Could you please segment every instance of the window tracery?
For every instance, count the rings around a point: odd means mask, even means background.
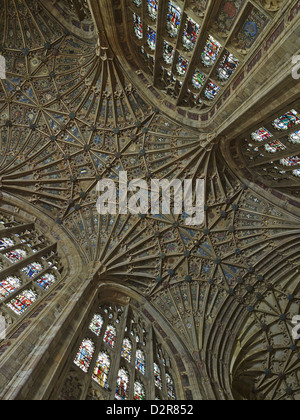
[[[297,167],[300,163],[299,156],[299,131],[297,127],[300,122],[300,116],[298,110],[299,105],[296,102],[296,106],[274,116],[264,127],[252,132],[246,140],[247,144],[246,150],[241,150],[242,156],[249,165],[249,169],[257,176],[263,176],[266,183],[275,188],[284,188],[288,194],[294,195],[296,197],[299,195],[298,188],[289,188],[289,181],[295,187],[299,176]]]
[[[229,83],[241,68],[247,55],[270,21],[270,15],[262,11],[247,0],[221,1],[219,7],[214,10],[210,25],[205,24],[205,16],[208,4],[207,0],[199,2],[189,0],[183,4],[175,0],[160,6],[158,1],[146,0],[132,3],[128,0],[128,13],[134,13],[134,30],[139,41],[137,44],[136,57],[143,56],[145,64],[145,73],[150,73],[154,78],[154,85],[175,100],[176,106],[194,108],[198,110],[209,108],[224,91],[223,87]],[[206,83],[199,84],[194,76],[197,68],[200,73],[205,73]],[[163,77],[166,73],[162,61],[170,66],[168,70],[169,78]],[[143,25],[148,28],[146,40],[143,36]],[[161,34],[160,39],[156,39],[157,29]],[[201,45],[202,53],[198,50],[197,45]],[[218,87],[218,80],[223,84]],[[173,82],[175,86],[169,87]],[[142,48],[139,42],[143,42]],[[179,75],[180,80],[176,80]]]
[[[78,344],[73,362],[67,375],[68,378],[73,377],[79,378],[78,372],[83,372],[82,381],[90,380],[90,387],[87,399],[92,392],[95,399],[98,394],[102,400],[107,393],[112,399],[123,400],[143,400],[158,397],[162,399],[176,400],[175,386],[171,373],[172,368],[170,358],[167,365],[167,357],[161,344],[159,345],[151,324],[147,321],[129,305],[123,306],[117,305],[101,305],[88,322],[84,340]],[[102,337],[106,336],[107,326],[115,328],[117,337],[114,347],[107,346]],[[70,386],[69,378],[60,392],[60,398],[65,398]],[[157,361],[154,365],[150,363],[151,358],[150,352]]]

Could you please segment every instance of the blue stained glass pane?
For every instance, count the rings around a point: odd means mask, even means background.
[[[205,95],[207,99],[211,100],[215,99],[216,96],[220,90],[220,87],[211,81],[210,81],[205,91]]]
[[[3,238],[1,239],[0,240],[0,250],[3,250],[10,247],[14,246],[15,243],[12,239],[8,238]]]
[[[27,276],[31,278],[38,274],[39,273],[43,270],[43,266],[39,263],[35,262],[28,265],[28,266],[22,269],[22,273],[23,271]]]
[[[156,33],[152,28],[148,27],[147,40],[148,46],[149,44],[150,49],[154,51],[156,46]]]
[[[23,314],[26,310],[28,308],[35,302],[37,298],[37,294],[34,291],[30,290],[25,290],[13,299],[6,305],[17,314],[19,315]]]
[[[177,66],[176,64],[176,68],[179,74],[183,76],[186,72],[189,64],[189,61],[182,56],[179,56]]]
[[[95,350],[94,343],[90,340],[84,339],[81,345],[74,361],[75,365],[77,366],[86,373],[87,373]]]
[[[157,19],[158,7],[158,1],[156,0],[148,0],[148,12],[150,16],[153,20],[155,20]]]
[[[251,137],[253,140],[261,142],[273,137],[271,133],[266,129],[265,128],[261,128],[255,132],[251,134]]]
[[[16,277],[7,277],[6,279],[0,282],[0,300],[2,300],[11,294],[16,290],[21,287],[22,284],[20,279]]]
[[[144,375],[145,373],[145,357],[144,353],[141,350],[137,350],[136,355],[136,368],[140,373]]]
[[[44,275],[39,279],[38,278],[37,283],[42,289],[46,290],[52,286],[56,281],[55,275],[48,273]]]
[[[159,367],[155,362],[154,365],[154,374],[155,386],[156,386],[160,389],[162,389],[162,382],[161,375],[161,371]]]
[[[167,22],[167,26],[168,32],[171,37],[177,37],[181,20],[182,14],[182,10],[171,1],[170,3],[169,1],[168,11]]]

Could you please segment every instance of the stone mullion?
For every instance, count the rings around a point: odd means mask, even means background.
[[[4,278],[15,273],[28,265],[36,260],[38,260],[43,256],[52,251],[56,251],[57,244],[53,244],[44,248],[40,251],[38,251],[38,252],[28,256],[29,257],[24,260],[22,260],[17,263],[13,264],[10,266],[6,268],[1,271],[1,278]]]
[[[185,78],[182,85],[177,101],[177,105],[179,105],[186,93],[188,86],[189,81],[192,80],[193,75],[195,70],[198,66],[197,65],[197,61],[201,55],[207,41],[209,33],[209,29],[210,21],[211,16],[215,14],[219,6],[216,1],[210,0],[210,1],[207,7],[207,11],[204,19],[202,22],[200,32],[195,46],[193,52],[191,60],[190,58],[189,66],[185,75]],[[199,97],[205,85],[199,90]]]
[[[154,383],[153,366],[154,361],[153,354],[153,331],[151,326],[150,325],[147,329],[149,328],[148,336],[147,337],[146,346],[144,351],[145,355],[145,364],[146,362],[145,371],[145,380],[143,384],[144,384],[146,393],[146,399],[149,400],[155,400],[155,387]]]
[[[261,157],[257,162],[248,164],[248,167],[251,168],[260,166],[270,162],[278,162],[278,164],[280,164],[280,160],[288,157],[292,154],[300,153],[299,152],[300,147],[298,147],[294,149],[289,149],[282,151],[280,151],[273,153],[268,154],[270,155],[265,157]],[[291,168],[289,167],[285,167],[289,169]],[[266,153],[270,153],[269,152],[266,151]]]
[[[157,81],[159,78],[161,67],[161,62],[164,44],[166,19],[168,7],[168,1],[160,0],[158,6],[157,29],[156,39],[157,38],[156,44],[155,57],[155,61],[153,75],[153,79],[154,87],[158,85]]]
[[[129,399],[133,401],[134,391],[135,375],[136,375],[135,371],[136,359],[136,352],[138,348],[136,340],[136,334],[137,336],[136,332],[135,334],[132,338],[131,343],[132,341],[132,359],[130,365],[129,374],[130,374],[129,393]]]
[[[210,78],[213,81],[223,89],[228,85],[229,79],[227,81],[223,81],[217,78],[216,71],[220,65],[224,56],[225,52],[228,51],[234,55],[234,57],[238,59],[240,65],[243,64],[246,59],[244,56],[242,56],[230,42],[231,38],[235,31],[238,20],[243,15],[245,10],[248,6],[248,2],[246,1],[242,8],[238,11],[238,16],[233,24],[231,29],[228,34],[224,40],[224,46],[221,41],[222,48],[216,61],[210,69],[205,67],[203,70],[207,77],[207,80],[197,93],[199,99],[201,94],[204,90],[207,83]],[[231,79],[238,74],[239,70],[238,67],[234,74],[229,78]],[[212,36],[217,37],[220,35],[215,35],[213,34]],[[214,16],[216,16],[217,12],[216,10]],[[210,32],[214,33],[214,29]]]
[[[85,392],[82,394],[85,395],[85,399],[90,387],[90,385],[94,382],[96,385],[98,389],[98,387],[103,390],[105,389],[100,387],[100,385],[95,382],[92,377],[95,369],[98,357],[101,351],[105,351],[109,354],[111,361],[113,356],[113,355],[108,349],[104,349],[103,341],[105,332],[108,324],[109,319],[105,319],[99,337],[96,336],[89,328],[89,326],[86,327],[87,334],[92,339],[95,344],[95,349],[88,373],[89,373],[89,379],[88,387],[85,383]],[[92,320],[93,316],[97,313],[99,313],[99,311],[95,310],[91,317],[89,321],[89,325]],[[102,313],[101,316],[104,318]]]
[[[149,387],[150,395],[148,395],[148,399],[153,400],[155,400],[157,387],[155,386],[154,371],[154,360],[155,362],[154,353],[155,349],[154,342],[154,332],[152,326],[150,329],[148,341],[148,350],[147,348],[148,358],[146,355],[146,362],[148,359],[149,363],[146,364],[146,371],[147,375],[149,378]]]
[[[124,338],[127,319],[128,316],[129,306],[127,305],[124,310],[124,313],[122,314],[122,318],[119,324],[118,330],[117,337],[113,351],[114,356],[111,361],[111,365],[110,369],[109,378],[108,378],[110,386],[110,400],[115,400],[115,391],[117,383],[118,373],[120,366],[121,360],[120,362],[122,346]]]
[[[23,231],[28,230],[33,230],[34,228],[34,224],[32,223],[28,224],[25,224],[19,225],[12,227],[7,227],[9,228],[4,227],[3,229],[0,229],[0,235],[3,236],[2,233],[6,235],[5,236],[12,234],[21,234]]]

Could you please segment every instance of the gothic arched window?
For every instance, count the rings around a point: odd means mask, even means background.
[[[155,21],[157,19],[158,7],[158,0],[147,0],[148,2],[148,12],[151,19]]]
[[[34,263],[30,263],[29,265],[22,269],[22,270],[27,276],[31,278],[34,277],[43,270],[43,266],[39,263],[35,262]]]
[[[99,314],[95,314],[90,324],[89,329],[93,332],[99,337],[103,326],[104,321],[102,316]]]
[[[171,399],[171,395],[175,397],[175,389],[171,377],[171,363],[170,358],[166,356],[162,343],[158,341],[151,322],[147,321],[137,313],[129,306],[106,305],[98,307],[95,314],[90,316],[84,332],[85,338],[81,344],[75,360],[69,371],[69,375],[75,372],[74,362],[80,370],[74,376],[83,375],[82,380],[87,382],[89,376],[90,384],[89,388],[82,386],[86,395],[82,397],[88,399],[93,395],[102,395],[100,399],[106,399],[109,393],[110,399],[127,400],[145,400],[147,396],[156,395],[163,400]],[[153,365],[150,361],[153,356],[158,361]],[[163,384],[170,383],[169,391]],[[60,390],[60,396],[65,395],[65,390]],[[167,365],[170,378],[166,376]],[[65,387],[69,389],[69,383],[66,383]],[[113,346],[106,344],[113,341]],[[118,339],[113,339],[111,334]]]
[[[161,390],[162,389],[162,385],[161,370],[159,366],[155,363],[154,364],[154,374],[155,386],[157,387]]]
[[[5,298],[21,287],[22,283],[20,279],[17,277],[10,277],[12,276],[8,277],[0,283],[0,300],[4,299]]]
[[[116,338],[116,334],[117,334],[116,330],[113,326],[109,325],[106,330],[104,337],[104,341],[112,348],[114,347]]]
[[[176,400],[176,396],[175,391],[174,382],[171,376],[167,372],[166,377],[166,385],[167,389],[168,397],[170,400]]]
[[[179,27],[181,22],[182,12],[182,10],[171,1],[169,3],[168,10],[167,23],[167,27],[169,35],[173,38],[177,37],[179,31]]]
[[[278,130],[285,131],[295,126],[300,124],[300,116],[298,112],[293,109],[292,110],[288,112],[282,116],[273,121],[273,126]]]
[[[47,273],[41,277],[37,280],[37,284],[43,289],[46,290],[50,287],[56,282],[56,278],[53,274]]]
[[[85,339],[82,343],[77,354],[75,359],[74,362],[79,368],[85,372],[89,372],[88,371],[94,352],[95,348],[94,344],[92,340]]]
[[[0,250],[2,250],[6,249],[15,245],[15,243],[12,239],[8,238],[3,238],[1,239],[0,240]]]
[[[134,400],[141,401],[146,399],[146,395],[144,385],[139,382],[135,382],[134,385]]]
[[[143,351],[141,350],[137,350],[136,355],[136,368],[143,376],[145,373],[145,356]]]
[[[126,337],[123,341],[122,352],[122,357],[128,361],[129,363],[131,362],[132,350],[132,346],[131,341],[127,338]]]
[[[104,352],[101,352],[98,357],[96,365],[93,376],[93,378],[101,387],[106,388],[108,387],[108,377],[111,363],[110,358],[108,354]]]
[[[22,314],[35,302],[37,298],[37,294],[32,290],[24,290],[24,291],[11,300],[7,305],[10,309],[18,315]]]
[[[129,391],[129,376],[127,371],[123,368],[119,370],[118,374],[116,391],[115,398],[119,400],[126,400],[128,399]]]

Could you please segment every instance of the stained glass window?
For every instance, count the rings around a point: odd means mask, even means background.
[[[229,79],[239,65],[239,60],[235,58],[234,57],[231,53],[227,52],[224,56],[217,71],[217,74],[220,79],[220,80],[225,81],[229,80]]]
[[[129,391],[129,376],[125,369],[120,369],[118,373],[117,385],[115,397],[118,400],[126,400],[128,399]]]
[[[213,65],[217,58],[219,54],[222,47],[220,43],[215,40],[212,36],[209,36],[209,38],[205,46],[204,50],[202,54],[202,61],[205,67],[210,67]]]
[[[197,40],[198,35],[200,30],[200,26],[190,18],[188,18],[185,27],[183,37],[183,45],[186,50],[191,51],[193,50]]]
[[[178,72],[180,75],[184,75],[185,74],[189,64],[189,61],[182,56],[179,56],[177,66],[176,64],[176,68]]]
[[[155,20],[157,19],[158,7],[158,1],[156,0],[148,0],[148,12],[150,16],[153,20]]]
[[[182,14],[182,10],[171,1],[170,0],[168,8],[167,25],[168,32],[171,37],[177,37],[179,30]]]
[[[164,41],[163,57],[166,63],[168,64],[172,64],[174,58],[175,52],[175,50],[172,45]]]
[[[151,50],[155,51],[156,41],[156,33],[152,28],[148,27],[147,40],[149,46]]]
[[[154,374],[155,386],[156,386],[160,389],[162,389],[162,382],[161,375],[161,371],[159,367],[155,362],[154,365]]]
[[[286,146],[279,141],[277,140],[275,140],[270,143],[266,144],[265,147],[266,151],[273,153],[275,153],[279,151],[282,151],[286,149]]]
[[[300,131],[296,131],[296,132],[290,135],[289,138],[290,141],[295,144],[300,144]]]
[[[166,383],[168,396],[169,400],[176,400],[176,396],[175,391],[174,382],[172,378],[169,374],[166,374]]]
[[[133,0],[133,1],[137,7],[140,7],[142,4],[142,0]]]
[[[294,176],[300,177],[300,169],[296,169],[298,170],[294,170],[293,173]]]
[[[266,129],[265,128],[261,128],[255,132],[251,134],[251,136],[253,140],[261,142],[273,137],[271,133]]]
[[[146,396],[144,386],[139,382],[135,382],[134,385],[134,400],[136,400],[141,401],[146,399]]]
[[[94,344],[91,340],[85,339],[82,343],[74,361],[75,365],[76,365],[82,370],[86,373],[87,373],[94,353],[95,348]]]
[[[122,351],[121,356],[127,360],[130,364],[131,361],[132,345],[129,339],[125,338],[123,341]]]
[[[28,265],[28,266],[22,269],[22,273],[23,272],[28,276],[31,278],[38,274],[39,273],[43,270],[43,266],[39,263],[35,262]]]
[[[194,74],[192,81],[193,85],[196,89],[200,89],[204,84],[206,80],[206,77],[201,71],[197,70],[196,71]]]
[[[27,253],[25,250],[21,249],[17,249],[10,251],[4,255],[9,259],[9,261],[13,263],[17,263],[17,262],[22,260],[27,257]]]
[[[99,337],[100,336],[104,321],[103,320],[102,316],[98,314],[95,314],[89,326],[89,329]]]
[[[0,250],[3,250],[10,247],[14,246],[15,243],[12,239],[8,238],[3,238],[1,239],[0,240]]]
[[[142,350],[137,350],[136,355],[136,368],[140,373],[144,375],[145,373],[145,356]]]
[[[8,296],[16,290],[21,287],[22,284],[20,279],[16,277],[7,277],[6,279],[0,282],[0,300],[2,300]]]
[[[299,124],[300,124],[300,115],[295,110],[291,110],[285,114],[281,117],[280,117],[273,122],[274,127],[279,130],[287,130]]]
[[[53,285],[56,281],[56,279],[54,275],[49,273],[47,273],[42,276],[42,277],[37,280],[37,284],[43,289],[46,290]]]
[[[207,99],[212,100],[214,99],[219,92],[220,91],[220,87],[211,81],[210,81],[205,91],[205,95]]]
[[[28,308],[35,302],[37,298],[37,294],[34,291],[30,290],[25,290],[13,299],[6,305],[17,314],[19,315],[23,314],[26,310]]]
[[[104,337],[104,342],[105,342],[112,348],[114,347],[116,338],[116,330],[113,326],[109,325],[106,330]]]
[[[133,18],[134,30],[136,35],[138,39],[143,39],[143,30],[142,21],[140,17],[134,13],[133,14]]]
[[[285,166],[292,167],[300,164],[300,158],[296,156],[297,157],[289,157],[281,160],[280,163]]]
[[[106,388],[108,387],[108,377],[110,369],[111,361],[110,363],[110,358],[108,354],[104,352],[103,352],[99,354],[94,372],[93,377],[93,378],[101,387]]]

